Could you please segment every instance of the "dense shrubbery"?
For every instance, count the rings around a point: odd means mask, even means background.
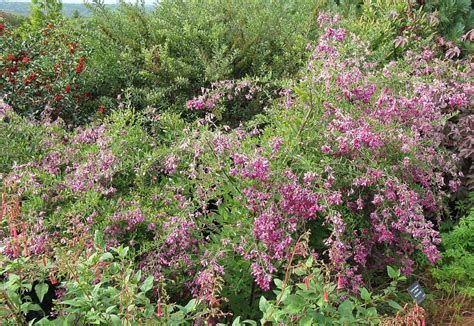
[[[78,44],[78,36],[66,31],[64,26],[56,26],[51,22],[39,29],[27,27],[23,30],[11,30],[8,26],[4,26],[0,40],[0,45],[3,51],[0,61],[1,84],[0,89],[5,96],[8,103],[14,107],[17,112],[24,115],[37,116],[46,111],[54,117],[60,117],[70,122],[78,123],[80,119],[86,117],[86,112],[82,112],[82,104],[88,96],[88,92],[84,90],[82,74],[85,68],[87,51]]]
[[[254,324],[256,320],[287,324],[424,324],[425,312],[401,293],[420,271],[429,268],[441,294],[449,280],[456,279],[468,295],[472,277],[461,272],[469,261],[472,224],[467,216],[451,231],[457,212],[466,211],[462,204],[452,211],[453,195],[469,188],[472,145],[468,142],[472,99],[471,66],[467,60],[452,61],[435,42],[437,25],[424,12],[402,2],[366,2],[359,7],[342,4],[337,15],[320,12],[322,6],[304,1],[278,1],[271,6],[255,0],[251,10],[235,1],[162,1],[151,14],[139,7],[123,4],[117,12],[95,5],[94,17],[73,28],[59,17],[47,30],[29,25],[17,30],[2,29],[4,41],[15,60],[2,57],[4,103],[0,103],[0,183],[2,187],[0,222],[2,292],[0,300],[7,307],[0,312],[10,325],[34,319],[40,324],[151,324],[215,323]],[[34,85],[17,85],[8,78],[20,79],[38,70]],[[47,52],[32,40],[53,39]],[[68,101],[79,91],[92,95],[83,101]],[[58,61],[64,69],[59,73],[50,73]],[[74,32],[81,28],[87,33],[79,38]],[[24,49],[37,46],[39,54]]]
[[[239,1],[162,1],[153,13],[146,12],[144,8],[124,4],[115,12],[99,4],[91,6],[94,16],[90,23],[94,28],[90,30],[89,45],[96,50],[92,55],[91,82],[97,96],[113,97],[125,90],[129,90],[133,95],[133,105],[138,108],[144,108],[148,105],[164,110],[172,109],[181,113],[187,99],[197,94],[201,87],[206,87],[212,82],[227,79],[238,79],[250,76],[268,77],[274,80],[290,76],[298,71],[304,59],[304,48],[309,39],[314,39],[317,32],[315,20],[317,6],[307,1],[275,1],[271,3],[252,1],[243,6]]]
[[[445,233],[442,238],[442,258],[440,264],[432,270],[432,275],[435,282],[435,286],[441,293],[440,297],[444,298],[442,307],[436,307],[437,314],[443,319],[448,318],[453,319],[462,317],[464,311],[471,308],[474,300],[474,273],[471,266],[474,266],[474,210],[472,207],[467,215],[461,218],[459,222],[452,231]],[[471,195],[471,208],[472,206],[472,193]]]
[[[470,0],[458,0],[454,1],[450,0],[428,0],[424,5],[424,9],[430,12],[434,12],[436,15],[436,19],[439,20],[439,29],[448,42],[451,42],[468,51],[472,51],[473,49],[472,41],[474,37],[473,33],[474,25],[474,9]]]

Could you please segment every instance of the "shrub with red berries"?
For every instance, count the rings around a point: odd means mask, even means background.
[[[5,102],[12,106],[19,114],[31,116],[39,116],[47,108],[53,118],[60,117],[68,122],[77,123],[81,118],[81,109],[83,103],[87,98],[83,81],[83,73],[87,68],[87,61],[88,51],[80,43],[79,36],[73,35],[66,30],[66,25],[48,23],[44,28],[38,30],[31,28],[25,34],[2,23],[0,27],[0,47],[3,51],[0,55],[0,91],[5,97]]]

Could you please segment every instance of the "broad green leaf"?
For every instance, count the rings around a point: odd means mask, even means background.
[[[279,279],[274,278],[276,279],[273,280],[275,284],[277,287],[277,288],[281,289],[283,286],[283,282]]]
[[[289,295],[285,301],[285,304],[287,304],[287,306],[284,310],[291,314],[292,314],[300,312],[304,307],[305,306],[305,302],[304,298],[298,295]]]
[[[196,299],[193,299],[189,301],[187,305],[182,309],[184,309],[186,313],[192,311],[196,308]]]
[[[141,279],[141,270],[140,270],[135,274],[134,279],[135,283],[138,284]]]
[[[340,304],[338,308],[338,312],[340,313],[341,317],[349,320],[353,318],[352,312],[354,308],[354,304],[350,300],[346,300]]]
[[[21,303],[21,298],[16,292],[8,291],[8,296],[12,302],[16,304],[16,305],[20,305]]]
[[[46,283],[40,283],[36,285],[35,286],[35,292],[39,300],[39,302],[43,302],[44,296],[48,291],[49,287],[50,286]]]
[[[27,313],[30,311],[42,311],[42,309],[38,304],[34,304],[30,302],[26,302],[22,304],[21,304],[20,308],[22,312]]]
[[[312,316],[306,315],[305,315],[298,321],[298,325],[305,326],[311,326],[315,324]]]
[[[105,253],[101,255],[100,260],[101,261],[109,261],[113,260],[113,255],[109,252],[105,252]]]
[[[146,292],[145,293],[152,289],[154,280],[154,277],[152,276],[148,276],[143,283],[140,288],[142,292]]]
[[[387,272],[389,277],[393,279],[397,279],[400,275],[400,271],[399,270],[397,271],[390,266],[387,265]]]
[[[259,307],[260,311],[265,313],[267,310],[269,306],[269,304],[265,297],[263,296],[261,296],[259,302]]]
[[[287,286],[280,295],[280,301],[285,301],[291,292],[291,287]]]
[[[112,325],[117,326],[121,326],[122,324],[121,319],[116,315],[110,315],[110,319],[112,323]]]
[[[404,310],[403,307],[396,302],[392,300],[389,300],[388,303],[391,307],[399,311],[403,311]]]
[[[68,305],[75,307],[80,307],[81,305],[81,303],[74,299],[70,300],[60,301],[61,304]]]
[[[252,320],[245,320],[244,319],[243,324],[247,324],[255,326],[257,326],[257,322]]]
[[[366,312],[367,316],[371,317],[375,317],[379,314],[378,313],[375,307],[371,307],[369,308],[368,308]]]
[[[298,276],[302,276],[306,274],[306,272],[304,270],[300,268],[296,268],[294,271],[294,273]]]
[[[371,297],[371,295],[365,287],[362,287],[360,290],[360,294],[362,299],[365,301],[369,301]]]

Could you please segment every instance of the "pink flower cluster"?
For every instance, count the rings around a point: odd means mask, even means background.
[[[229,80],[220,81],[211,83],[210,88],[203,88],[201,91],[202,95],[199,96],[187,101],[186,105],[188,109],[195,110],[211,110],[224,101],[230,101],[240,97],[244,98],[246,101],[250,101],[261,89],[257,84],[249,80],[244,80],[239,81]]]

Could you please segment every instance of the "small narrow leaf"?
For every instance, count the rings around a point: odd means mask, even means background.
[[[105,248],[105,243],[103,235],[99,230],[96,230],[94,234],[94,241],[95,245],[99,248]]]

